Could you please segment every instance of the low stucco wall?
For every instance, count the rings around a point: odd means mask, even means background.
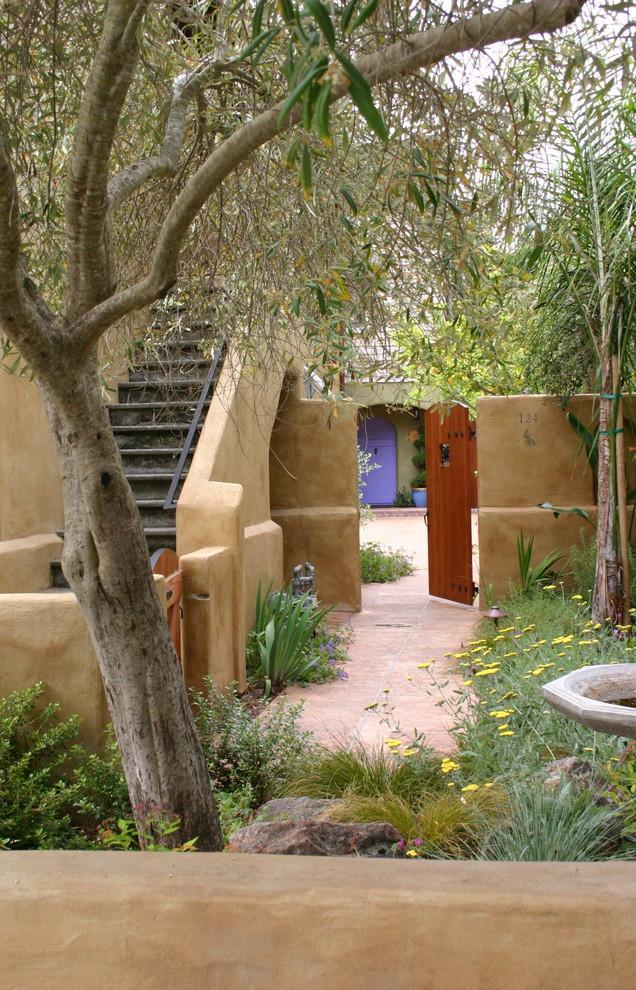
[[[580,990],[632,990],[636,952],[636,863],[580,864],[449,863],[202,854],[0,852],[0,960],[5,990],[161,990],[325,990]]]
[[[103,742],[103,733],[110,720],[100,672],[87,625],[76,597],[71,591],[50,590],[42,593],[0,594],[0,697],[30,687],[39,682],[44,683],[43,701],[59,703],[62,718],[75,714],[80,716],[80,737],[90,748],[99,749]],[[155,585],[164,609],[166,605],[166,590],[164,577],[155,575]]]
[[[13,540],[0,541],[0,594],[37,592],[47,589],[51,582],[51,562],[61,557],[63,540],[55,534],[44,533]]]
[[[521,396],[481,398],[477,404],[480,587],[482,606],[488,596],[501,597],[519,578],[516,540],[522,529],[526,540],[534,535],[533,563],[537,562],[553,549],[565,555],[557,567],[565,567],[570,547],[593,537],[595,529],[579,517],[562,515],[558,519],[550,512],[536,507],[546,501],[561,507],[580,507],[595,519],[593,480],[585,449],[560,404],[551,396]],[[567,407],[584,425],[594,421],[594,396],[574,396]],[[636,464],[630,457],[629,486],[634,487]],[[634,405],[633,396],[627,403],[626,413],[632,416]],[[629,430],[626,441],[628,446],[635,443]]]

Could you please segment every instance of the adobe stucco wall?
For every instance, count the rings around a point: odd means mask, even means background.
[[[0,852],[0,966],[4,990],[275,990],[530,990],[632,990],[636,952],[636,864],[495,863],[419,862],[207,854]]]
[[[0,541],[10,540],[35,534],[52,533],[63,527],[63,510],[60,478],[51,431],[36,386],[25,378],[17,378],[0,369],[0,471]]]
[[[582,538],[588,540],[593,536],[593,528],[578,516],[561,516],[557,518],[548,511],[536,507],[545,501],[561,507],[581,507],[595,518],[592,472],[587,461],[586,452],[559,403],[549,396],[521,396],[480,398],[477,405],[480,582],[483,605],[486,591],[496,597],[506,594],[511,581],[518,582],[517,537],[522,529],[526,538],[535,536],[533,561],[537,562],[553,549],[565,553]],[[594,422],[594,397],[574,396],[567,407],[584,425]],[[636,462],[632,456],[629,460],[629,486],[633,489],[636,478]],[[632,396],[626,403],[628,415],[633,415],[634,401]],[[626,436],[627,447],[635,442],[629,431]]]
[[[308,561],[315,566],[317,595],[321,603],[333,605],[342,610],[358,611],[361,606],[358,487],[356,443],[357,426],[355,406],[346,407],[335,415],[329,402],[303,399],[297,386],[283,392],[271,439],[270,467],[271,516],[283,531],[284,561],[284,581],[291,581],[293,565]]]

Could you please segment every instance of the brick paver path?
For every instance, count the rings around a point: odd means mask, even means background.
[[[328,744],[334,738],[350,742],[356,737],[368,744],[378,744],[390,733],[377,716],[364,708],[389,697],[402,730],[408,734],[416,729],[425,733],[428,743],[441,751],[449,751],[453,745],[447,731],[453,716],[448,707],[437,703],[443,698],[438,685],[449,682],[443,693],[450,698],[456,679],[456,661],[443,654],[459,650],[462,644],[474,636],[479,615],[476,609],[439,603],[429,598],[427,592],[426,536],[423,517],[418,517],[382,516],[362,527],[362,541],[375,540],[386,546],[403,547],[415,555],[416,573],[393,583],[363,586],[363,610],[358,614],[338,617],[352,626],[354,637],[350,650],[351,662],[346,665],[349,678],[307,688],[293,687],[288,691],[288,698],[305,702],[301,725],[313,732],[320,741]],[[430,668],[419,670],[417,664],[434,660]]]

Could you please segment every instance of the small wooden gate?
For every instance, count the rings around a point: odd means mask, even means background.
[[[428,531],[429,593],[434,596],[468,605],[472,604],[477,590],[473,584],[471,508],[476,501],[475,466],[476,433],[465,406],[457,404],[448,407],[434,408],[425,412],[425,437],[428,507],[427,519]]]
[[[167,548],[156,551],[151,558],[152,573],[163,575],[165,580],[167,599],[167,622],[178,659],[182,661],[181,648],[181,602],[183,595],[183,575],[179,567],[179,558],[174,550]]]

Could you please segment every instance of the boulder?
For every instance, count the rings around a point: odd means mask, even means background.
[[[391,846],[400,841],[400,834],[389,823],[342,824],[323,821],[287,821],[254,822],[234,833],[227,851],[234,852],[278,854],[289,855],[340,856],[362,855],[369,856],[391,856]]]
[[[336,799],[317,799],[306,797],[288,797],[286,798],[272,799],[258,808],[255,817],[255,821],[302,821],[319,820],[326,816],[329,810],[338,803]]]

